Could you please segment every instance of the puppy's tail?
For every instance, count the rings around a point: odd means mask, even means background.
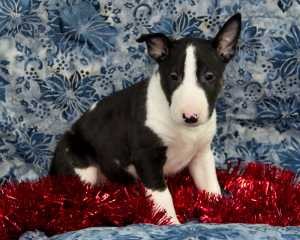
[[[55,150],[54,156],[51,163],[49,173],[51,175],[75,175],[74,167],[84,168],[91,165],[91,160],[94,154],[94,149],[81,138],[72,132],[66,132],[62,138],[58,143]]]

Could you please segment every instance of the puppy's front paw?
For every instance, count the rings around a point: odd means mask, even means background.
[[[222,195],[222,192],[220,187],[218,183],[217,185],[208,190],[209,193],[216,195]]]
[[[222,192],[219,184],[218,181],[214,181],[216,182],[212,182],[208,183],[205,187],[204,185],[202,189],[200,187],[200,190],[205,190],[207,192],[211,194],[218,195],[222,195]]]
[[[171,224],[174,225],[176,225],[181,224],[178,219],[177,217],[171,217],[170,221],[171,219]]]

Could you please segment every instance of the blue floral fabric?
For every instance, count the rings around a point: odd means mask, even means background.
[[[138,82],[150,76],[155,66],[154,62],[146,55],[145,46],[134,41],[143,33],[161,32],[173,38],[177,38],[186,36],[212,38],[227,18],[237,12],[242,12],[243,26],[236,56],[226,69],[224,90],[217,103],[218,117],[218,133],[214,141],[214,152],[218,166],[240,159],[244,161],[258,161],[276,164],[300,173],[300,0],[294,0],[158,0],[127,0],[121,1],[101,0],[0,0],[0,184],[12,180],[34,179],[47,174],[54,147],[63,132],[86,110],[95,102],[115,92]],[[265,227],[250,228],[252,233]],[[230,228],[224,232],[220,231],[225,237]],[[199,226],[199,231],[207,226]]]
[[[219,225],[211,224],[201,224],[190,223],[180,226],[166,226],[144,225],[135,225],[119,228],[112,227],[102,228],[91,228],[74,232],[71,232],[47,238],[49,237],[39,232],[29,232],[18,238],[21,240],[84,240],[88,239],[91,240],[107,239],[114,240],[146,240],[157,239],[164,240],[168,239],[177,240],[184,240],[182,239],[191,240],[240,240],[274,240],[272,239],[280,240],[284,239],[289,240],[298,240],[300,237],[300,228],[294,227],[287,227],[283,228],[275,227],[271,227],[267,225],[227,224]]]

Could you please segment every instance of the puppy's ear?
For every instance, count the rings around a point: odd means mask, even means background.
[[[217,34],[213,41],[213,45],[217,51],[218,55],[222,58],[224,62],[228,62],[234,55],[241,29],[241,14],[237,13],[228,20]]]
[[[168,56],[170,48],[171,43],[170,39],[163,34],[161,33],[155,33],[151,34],[145,34],[141,36],[141,37],[137,39],[137,42],[146,42],[147,47],[149,55],[158,62],[160,62],[162,61]]]

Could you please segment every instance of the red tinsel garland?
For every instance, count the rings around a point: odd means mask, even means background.
[[[128,186],[122,186],[110,183],[100,187],[93,187],[82,184],[77,177],[46,177],[35,182],[25,182],[17,184],[8,184],[0,189],[0,239],[15,239],[25,231],[38,229],[50,235],[93,226],[121,226],[134,223],[168,224],[169,220],[162,211],[155,210],[152,202],[145,197],[144,189],[141,183]],[[230,193],[221,197],[210,196],[205,191],[197,191],[191,178],[186,171],[174,177],[168,179],[168,184],[173,196],[176,211],[181,222],[197,219],[201,222],[210,223],[227,223],[231,222],[248,223],[262,223],[281,226],[292,225],[300,225],[300,184],[296,181],[296,177],[293,172],[281,169],[274,166],[252,163],[242,168],[238,166],[218,171],[218,176],[222,187]]]

